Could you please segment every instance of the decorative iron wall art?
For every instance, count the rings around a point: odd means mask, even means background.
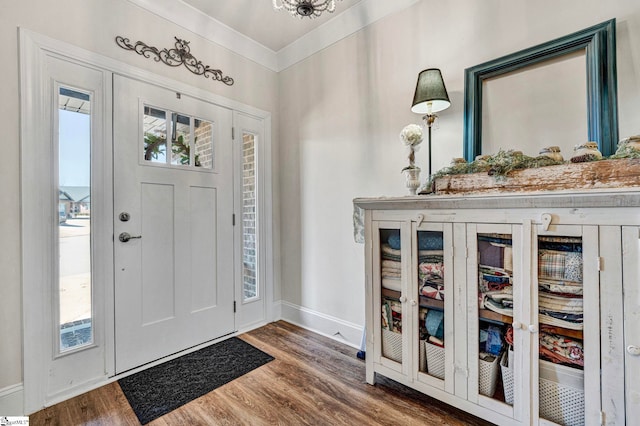
[[[134,46],[127,37],[117,36],[115,40],[118,46],[124,49],[133,51],[147,58],[153,58],[155,61],[160,62],[172,67],[176,67],[183,65],[192,73],[198,75],[202,75],[207,78],[218,81],[230,86],[234,84],[234,80],[228,76],[224,76],[221,70],[211,68],[207,65],[203,65],[202,61],[196,59],[190,52],[189,41],[175,37],[175,47],[170,49],[165,48],[160,50],[141,41],[137,41]]]

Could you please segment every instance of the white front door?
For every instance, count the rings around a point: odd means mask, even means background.
[[[119,373],[230,333],[234,331],[233,185],[232,114],[230,110],[155,86],[119,76],[114,76],[114,219],[116,372]]]

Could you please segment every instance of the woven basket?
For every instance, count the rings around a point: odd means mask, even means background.
[[[382,329],[382,356],[400,363],[402,362],[402,334],[394,332],[384,329]]]
[[[585,421],[584,386],[584,372],[581,370],[540,360],[539,396],[540,402],[540,417],[567,426],[584,425]]]
[[[479,390],[480,394],[493,398],[496,388],[499,368],[500,356],[494,356],[494,360],[490,362],[480,359],[479,360]]]
[[[510,405],[513,405],[514,385],[513,360],[513,350],[509,350],[503,353],[500,363],[504,392],[505,402]]]
[[[445,349],[436,345],[430,344],[425,341],[425,345],[427,368],[428,374],[437,378],[441,379],[445,379]]]

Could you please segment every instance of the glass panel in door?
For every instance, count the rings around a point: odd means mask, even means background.
[[[257,223],[256,216],[257,212],[256,171],[256,135],[248,132],[243,132],[242,137],[242,240],[242,256],[243,266],[242,270],[243,294],[243,301],[245,301],[259,297],[258,289],[257,260],[258,251],[257,238]]]
[[[479,345],[478,362],[478,394],[512,405],[514,400],[513,373],[514,346],[512,325],[514,312],[514,281],[514,260],[511,234],[489,233],[478,233],[477,238],[477,251],[478,267],[477,288]]]
[[[143,128],[143,135],[144,139],[143,150],[143,157],[145,161],[157,163],[166,163],[167,131],[167,111],[144,105]]]
[[[562,425],[582,425],[585,421],[585,408],[583,330],[584,313],[583,294],[583,243],[581,237],[555,236],[538,236],[538,282],[539,358],[539,413],[540,417]]]
[[[59,274],[58,287],[58,352],[62,353],[90,345],[94,342],[93,311],[92,305],[91,226],[91,95],[68,87],[60,87],[58,95],[58,171],[59,195],[56,208],[58,212],[58,247],[59,257],[58,270]]]
[[[403,354],[402,352],[403,314],[401,299],[402,295],[402,267],[401,234],[400,229],[379,229],[380,253],[381,315],[381,351],[382,357],[401,363]]]
[[[442,231],[417,230],[417,284],[418,294],[415,300],[419,300],[418,323],[418,329],[419,371],[439,379],[445,379],[445,273],[444,240]]]

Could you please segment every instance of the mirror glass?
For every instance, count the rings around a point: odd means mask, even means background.
[[[494,154],[501,150],[515,149],[529,156],[537,156],[541,147],[558,146],[566,161],[570,158],[574,146],[588,141],[587,107],[585,61],[585,51],[581,50],[493,78],[487,79],[483,81],[482,126],[482,154]]]

